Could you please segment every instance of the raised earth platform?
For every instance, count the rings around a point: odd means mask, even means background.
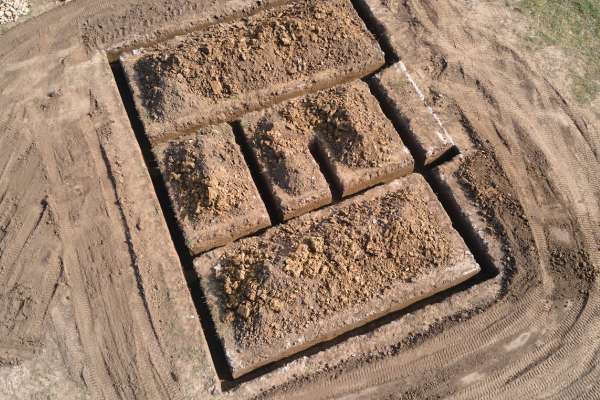
[[[372,73],[384,65],[384,54],[348,0],[326,0],[310,1],[305,0],[260,12],[250,17],[231,22],[213,25],[205,30],[178,37],[153,47],[140,49],[121,57],[134,97],[135,103],[149,139],[153,142],[164,140],[176,135],[178,131],[231,120],[243,114],[307,92],[327,87]]]
[[[319,0],[185,0],[105,1],[77,0],[3,33],[0,48],[0,335],[0,398],[290,399],[371,398],[587,398],[600,391],[597,363],[597,243],[598,211],[597,122],[584,115],[552,75],[560,62],[540,75],[531,56],[511,38],[513,19],[498,2],[445,1]]]
[[[424,179],[419,175],[411,175],[331,207],[301,217],[258,236],[206,254],[196,259],[195,266],[234,377],[238,377],[252,370],[312,346],[465,281],[481,271],[463,241],[453,228],[449,218]]]
[[[425,178],[413,171],[443,159],[455,147],[452,140],[402,62],[387,66],[379,45],[348,0],[302,1],[267,8],[242,19],[217,24],[124,54],[120,59],[144,141],[150,147],[161,177],[155,184],[166,189],[169,205],[188,252],[195,258],[194,269],[202,293],[201,308],[215,325],[204,329],[220,343],[230,374],[235,380],[264,366],[285,359],[460,284],[482,271]]]
[[[192,253],[197,254],[225,244],[231,241],[269,226],[271,221],[240,150],[236,143],[234,134],[230,125],[222,124],[205,128],[201,128],[192,136],[180,138],[155,147],[154,151],[171,200],[172,206],[188,247]]]

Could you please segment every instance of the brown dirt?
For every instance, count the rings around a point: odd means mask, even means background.
[[[319,22],[329,20],[334,16],[352,15],[352,9],[347,1],[338,0],[332,1],[302,2],[259,14],[240,21],[227,24],[216,24],[200,33],[188,36],[177,44],[177,53],[164,53],[170,50],[170,46],[159,45],[154,49],[145,51],[144,57],[136,62],[136,69],[146,101],[144,105],[151,113],[152,118],[159,119],[165,115],[165,107],[172,107],[171,103],[166,105],[160,89],[170,80],[182,80],[192,93],[216,100],[224,99],[274,83],[293,79],[341,64],[350,55],[356,55],[357,43],[348,41],[337,42],[341,39],[359,36],[363,28],[360,19],[344,18],[341,25],[324,25]],[[343,15],[339,9],[346,11]]]
[[[432,219],[426,210],[426,201],[408,189],[388,194],[378,201],[352,203],[326,219],[316,222],[306,219],[282,228],[282,235],[272,234],[273,240],[249,240],[220,258],[222,270],[219,278],[222,286],[226,320],[235,318],[237,335],[242,346],[254,346],[258,343],[278,341],[285,335],[298,333],[307,323],[320,321],[330,314],[357,305],[377,295],[383,295],[393,282],[402,281],[411,282],[430,270],[447,265],[451,252],[448,236]],[[406,220],[394,218],[400,212]]]
[[[0,178],[0,364],[0,398],[252,398],[263,392],[265,399],[384,398],[392,393],[421,398],[590,398],[600,392],[598,365],[598,285],[593,273],[599,269],[600,186],[598,165],[600,120],[598,101],[583,107],[571,98],[566,73],[576,62],[555,46],[533,49],[523,36],[528,20],[501,1],[357,0],[379,8],[376,14],[390,48],[402,59],[454,139],[466,150],[471,144],[465,129],[483,142],[486,154],[463,175],[477,184],[475,196],[502,225],[514,259],[514,273],[506,295],[490,307],[477,308],[472,299],[491,289],[486,283],[431,304],[373,330],[274,369],[263,378],[244,382],[232,392],[222,395],[202,329],[143,160],[113,80],[104,51],[133,48],[194,27],[203,30],[218,18],[234,18],[258,7],[255,1],[188,0],[104,1],[79,0],[39,16],[2,34],[0,45]],[[498,180],[501,191],[480,185]],[[501,192],[502,203],[491,195]],[[521,218],[516,200],[527,218]],[[457,318],[445,318],[452,309]]]
[[[245,130],[252,130],[254,134],[250,142],[255,152],[257,160],[265,165],[265,169],[273,180],[273,184],[292,196],[296,196],[307,193],[314,189],[315,183],[310,179],[305,178],[303,173],[308,167],[311,177],[318,171],[318,167],[312,158],[308,149],[310,137],[289,128],[287,132],[280,129],[274,130],[274,125],[267,116],[261,116],[254,130],[249,127]],[[328,187],[322,176],[319,180],[320,186]],[[283,130],[289,127],[284,125]]]
[[[531,252],[534,241],[528,222],[528,218],[509,179],[499,163],[494,153],[482,143],[477,143],[478,149],[468,154],[454,175],[477,207],[480,214],[487,223],[489,229],[496,239],[500,241],[504,257],[502,261],[506,269],[505,286],[511,281],[515,266],[521,264],[535,262],[535,257]],[[526,286],[532,282],[524,280],[518,283]],[[496,268],[500,268],[499,264]]]
[[[403,151],[403,145],[396,131],[381,111],[377,103],[370,93],[367,85],[361,82],[357,82],[345,85],[304,98],[300,103],[304,113],[303,118],[294,118],[293,124],[306,124],[298,128],[302,130],[312,130],[321,141],[326,145],[333,162],[338,162],[350,168],[377,168],[396,160],[396,156]],[[292,109],[288,112],[293,115],[296,110]]]
[[[236,211],[248,192],[252,190],[251,182],[246,182],[240,186],[238,181],[232,182],[230,171],[242,167],[237,162],[241,157],[232,157],[231,153],[240,153],[236,147],[232,147],[229,154],[223,154],[221,159],[210,158],[205,155],[211,151],[206,149],[210,144],[210,139],[205,141],[204,137],[214,137],[219,142],[219,132],[211,129],[204,129],[195,137],[176,142],[171,142],[164,152],[163,162],[166,180],[172,188],[173,201],[181,218],[197,223],[199,218],[209,211],[216,219]],[[232,136],[227,138],[230,144],[234,144]]]
[[[139,88],[141,103],[138,108],[143,120],[147,120],[146,128],[151,138],[155,137],[154,122],[166,123],[170,127],[169,121],[177,118],[178,112],[196,103],[205,104],[204,114],[213,106],[218,113],[222,113],[229,100],[241,99],[236,116],[248,109],[250,102],[243,97],[270,87],[282,87],[269,97],[287,96],[292,98],[305,79],[314,80],[306,86],[319,86],[324,73],[371,64],[383,59],[379,48],[348,0],[319,1],[296,2],[229,23],[211,25],[203,31],[187,35],[142,51],[142,55],[125,60],[125,65],[129,68],[134,89]],[[211,115],[200,115],[199,119],[217,123]]]
[[[190,251],[196,254],[226,243],[270,225],[270,219],[246,164],[231,127],[226,124],[206,128],[202,128],[193,136],[157,146],[155,152],[168,190],[172,205]]]
[[[244,116],[241,122],[242,131],[260,172],[270,191],[281,220],[287,220],[330,203],[332,199],[331,191],[329,186],[310,150],[311,137],[305,132],[300,132],[275,108],[251,114]]]
[[[349,365],[324,373],[320,370],[309,383],[300,380],[269,394],[264,398],[342,397],[351,393],[358,398],[376,397],[376,393],[405,392],[408,386],[422,398],[514,398],[544,395],[572,398],[589,396],[600,389],[587,374],[595,375],[596,371],[580,362],[590,350],[588,335],[597,335],[598,325],[589,321],[597,308],[595,281],[590,264],[598,268],[598,220],[598,180],[591,171],[597,167],[598,136],[591,129],[598,129],[598,114],[577,106],[568,94],[568,82],[549,72],[561,65],[568,70],[569,61],[565,54],[549,59],[547,50],[536,55],[518,36],[526,21],[497,2],[454,1],[446,3],[425,0],[395,1],[365,0],[378,20],[387,42],[409,68],[426,97],[463,150],[475,148],[480,153],[468,156],[460,176],[494,229],[508,245],[513,273],[506,295],[475,318],[459,318],[460,323],[446,320],[424,329],[417,325],[414,336],[422,339],[399,346],[397,359],[372,362],[370,354],[360,361],[348,362],[357,368],[348,374]],[[439,316],[435,306],[418,314],[425,318]],[[389,375],[390,379],[382,379],[382,371]],[[437,382],[430,388],[423,382]],[[444,366],[435,365],[442,359]]]
[[[273,352],[291,353],[290,346],[303,346],[303,342],[314,341],[315,330],[319,331],[318,336],[331,337],[346,325],[354,328],[358,314],[368,322],[368,315],[389,312],[389,303],[410,304],[411,297],[419,297],[419,291],[401,293],[398,286],[418,284],[433,273],[439,273],[431,287],[419,290],[428,291],[444,285],[438,279],[457,265],[475,264],[463,242],[453,230],[442,208],[422,177],[414,175],[382,187],[328,209],[303,216],[255,238],[246,239],[232,246],[201,257],[195,262],[202,279],[213,281],[202,285],[217,299],[209,301],[222,329],[235,329],[235,350],[229,347],[234,345],[226,340],[224,345],[229,352],[243,352],[244,359],[272,357]]]
[[[432,111],[426,105],[420,93],[415,86],[403,63],[397,63],[375,75],[372,79],[373,84],[382,95],[386,107],[393,112],[392,117],[404,130],[407,136],[413,145],[416,159],[420,165],[429,165],[446,154],[454,145],[453,141]]]

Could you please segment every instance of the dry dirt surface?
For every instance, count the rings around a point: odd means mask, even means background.
[[[411,79],[407,77],[407,67],[400,61],[375,76],[373,80],[374,84],[383,95],[385,106],[393,110],[395,115],[400,116],[398,122],[406,131],[414,133],[409,138],[416,152],[417,161],[419,165],[429,165],[445,155],[454,145],[453,141],[437,116],[430,108],[424,108],[422,104],[424,96],[417,84]]]
[[[123,59],[139,112],[150,139],[157,141],[189,126],[222,122],[311,89],[330,86],[335,83],[368,74],[383,65],[383,53],[348,0],[296,2],[229,23],[212,25],[205,30],[179,37],[156,47],[139,50]]]
[[[450,220],[422,176],[415,174],[378,188],[329,208],[306,215],[257,237],[245,239],[234,245],[207,254],[195,260],[196,270],[203,280],[203,286],[234,377],[330,338],[467,280],[479,271],[479,267],[460,237],[452,228]]]
[[[597,277],[600,266],[600,100],[582,106],[573,99],[564,71],[574,62],[558,48],[533,49],[524,39],[529,19],[502,1],[371,0],[306,2],[225,0],[121,1],[76,0],[20,23],[0,36],[0,343],[0,399],[318,399],[516,399],[520,398],[595,399],[600,395],[600,294]],[[265,74],[265,98],[242,108],[212,109],[216,120],[230,122],[250,110],[358,78],[403,61],[409,75],[462,153],[450,162],[417,171],[437,193],[453,223],[484,271],[492,272],[294,356],[233,380],[216,329],[221,320],[212,320],[189,254],[179,241],[161,189],[158,168],[152,161],[151,135],[135,85],[131,95],[118,57],[124,52],[155,55],[166,49],[174,55],[173,45],[210,33],[214,41],[209,54],[239,51],[234,43],[226,49],[222,42],[249,32],[241,28],[267,16],[265,34],[290,31],[277,25],[278,18],[327,32],[332,52],[314,51],[336,71],[319,82],[300,71],[293,57],[280,65],[297,69],[272,73],[272,79],[300,75],[301,86],[286,86],[283,98]],[[199,125],[198,112],[189,121],[178,119],[188,111],[173,102],[164,111],[173,116],[172,126],[158,119],[159,143],[169,135],[186,136]],[[250,72],[259,58],[276,61],[257,50],[235,64],[225,56],[222,71],[234,75],[244,65]],[[292,52],[284,52],[285,36],[269,36],[280,54],[300,56],[302,42],[319,48],[320,39],[291,39]],[[314,14],[277,15],[278,10],[313,10],[331,9],[324,23]],[[169,84],[184,83],[188,94],[219,91],[219,85],[194,88],[167,74]],[[234,320],[254,312],[231,302]],[[276,321],[278,308],[292,297],[267,304]],[[310,218],[302,216],[272,229],[283,230]],[[272,230],[228,246],[255,242]],[[342,298],[322,296],[335,308]],[[320,245],[305,237],[307,251]],[[189,71],[202,71],[194,57]],[[298,284],[291,267],[290,285]],[[392,106],[384,114],[394,120]],[[411,227],[396,220],[396,227]]]
[[[387,182],[412,172],[414,164],[413,159],[391,123],[384,115],[376,99],[372,96],[365,82],[352,82],[281,103],[267,110],[251,114],[242,119],[242,128],[257,160],[261,165],[280,212],[287,219],[322,205],[323,194],[320,201],[314,202],[314,192],[319,193],[319,185],[326,184],[318,166],[312,168],[304,166],[293,153],[300,151],[309,165],[316,162],[312,156],[319,156],[329,180],[334,182],[333,191],[343,196],[347,196],[383,182]],[[287,165],[285,161],[294,158],[299,165]],[[315,185],[315,174],[321,178]],[[291,198],[287,205],[284,197]],[[309,199],[297,198],[303,195]],[[310,155],[311,147],[314,154]]]
[[[232,127],[228,123],[200,129],[193,135],[169,142],[155,147],[154,151],[179,224],[190,252],[198,254],[269,226],[271,221],[239,148],[236,143]]]

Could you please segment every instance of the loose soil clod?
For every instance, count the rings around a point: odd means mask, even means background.
[[[271,229],[261,236],[246,239],[227,247],[203,255],[194,262],[234,377],[328,339],[464,281],[478,272],[479,268],[426,182],[418,175],[411,175],[324,210],[302,216],[284,225]]]
[[[174,137],[177,131],[231,120],[246,112],[255,110],[295,96],[363,76],[373,72],[384,64],[384,54],[348,0],[318,1],[305,0],[261,12],[253,16],[233,22],[214,25],[203,31],[176,38],[150,49],[143,49],[121,59],[132,89],[137,108],[150,140],[159,141]]]
[[[376,75],[373,79],[375,85],[385,98],[385,103],[392,111],[396,119],[405,129],[406,133],[415,147],[417,160],[422,165],[428,165],[445,155],[454,145],[452,140],[431,109],[425,104],[423,96],[409,76],[403,64],[398,63]]]
[[[192,253],[197,254],[221,245],[266,227],[270,225],[270,219],[237,144],[231,127],[226,124],[200,129],[196,135],[156,146],[154,150],[160,166],[178,222],[182,230],[188,247]]]

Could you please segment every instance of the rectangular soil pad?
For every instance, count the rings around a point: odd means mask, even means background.
[[[314,131],[317,150],[326,170],[341,196],[348,196],[380,183],[384,183],[408,174],[414,170],[414,160],[391,122],[382,111],[377,100],[371,93],[367,84],[361,80],[305,97],[302,106],[308,118],[307,122]]]
[[[130,85],[138,112],[151,143],[177,136],[177,132],[225,121],[229,121],[241,115],[308,92],[328,87],[372,73],[384,64],[384,54],[348,0],[329,0],[313,1],[305,0],[262,11],[252,16],[235,21],[216,24],[201,31],[178,37],[151,48],[140,49],[123,56],[121,60]]]
[[[286,220],[331,202],[331,191],[310,149],[314,145],[337,191],[345,196],[375,185],[406,175],[413,170],[413,159],[391,123],[385,116],[364,82],[356,81],[279,104],[266,110],[249,114],[242,118],[241,125],[248,145],[270,190],[281,217]]]
[[[255,237],[244,239],[229,246],[207,253],[195,260],[195,268],[198,275],[234,378],[329,339],[458,284],[477,274],[480,269],[461,238],[453,228],[443,208],[423,178],[415,174],[380,187],[326,209],[307,214]]]
[[[189,250],[195,254],[217,247],[264,228],[270,226],[270,218],[258,192],[235,138],[231,127],[228,123],[199,129],[196,134],[160,145],[154,147],[154,153],[167,188],[173,209]]]
[[[244,117],[241,122],[246,143],[249,148],[273,200],[273,204],[280,220],[288,220],[332,202],[332,194],[328,183],[322,174],[319,165],[313,157],[309,147],[312,140],[310,133],[299,129],[285,117],[290,115],[281,111],[289,111],[288,107],[283,106],[261,112],[251,113]]]
[[[481,253],[486,255],[498,271],[503,265],[504,251],[502,242],[498,237],[497,229],[494,229],[490,213],[482,204],[490,205],[497,199],[508,194],[510,199],[510,181],[499,166],[494,156],[484,151],[478,150],[463,155],[432,169],[428,173],[435,182],[440,194],[444,198],[444,202],[464,223],[464,235],[477,249]],[[522,212],[511,214],[517,219],[521,219]]]
[[[384,96],[386,105],[393,113],[395,118],[405,129],[418,154],[415,155],[418,163],[422,165],[428,165],[440,158],[453,147],[454,143],[430,107],[426,105],[424,97],[410,76],[403,63],[397,63],[378,74],[372,79],[376,87]]]

